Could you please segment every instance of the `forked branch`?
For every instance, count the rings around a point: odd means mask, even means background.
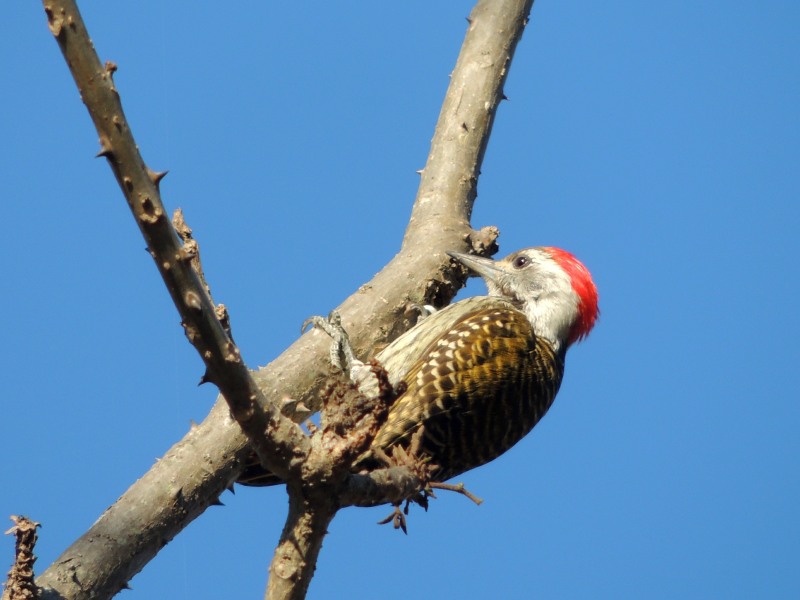
[[[139,480],[36,580],[50,598],[100,598],[112,596],[185,526],[216,501],[220,493],[236,479],[249,448],[248,436],[259,449],[262,462],[279,475],[295,478],[308,441],[294,424],[275,409],[285,397],[301,398],[314,410],[316,393],[325,380],[328,340],[316,331],[305,334],[270,365],[250,374],[224,328],[214,316],[213,306],[168,221],[157,189],[161,175],[146,168],[124,116],[113,80],[114,64],[101,65],[74,2],[66,0],[43,0],[49,23],[100,135],[100,154],[107,157],[167,286],[211,377],[232,407],[219,400],[203,423],[193,429]],[[403,316],[408,303],[441,306],[448,303],[463,282],[461,274],[452,272],[445,250],[471,249],[493,253],[496,229],[472,230],[469,224],[480,167],[513,52],[527,19],[533,0],[483,0],[473,9],[464,46],[451,80],[402,249],[384,269],[337,309],[359,355],[366,356],[410,326]],[[350,478],[345,496],[350,504],[372,503],[377,490],[397,492],[410,484],[407,476],[386,470],[367,476]],[[297,579],[307,588],[310,571]],[[321,542],[321,538],[304,540],[310,547]],[[230,420],[231,410],[239,423]]]

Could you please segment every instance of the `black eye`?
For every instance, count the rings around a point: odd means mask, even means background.
[[[529,262],[528,256],[521,255],[513,259],[512,263],[515,268],[520,269],[526,266]]]

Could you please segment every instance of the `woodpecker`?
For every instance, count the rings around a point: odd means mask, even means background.
[[[377,454],[391,455],[393,446],[409,447],[413,435],[421,428],[420,454],[429,461],[434,481],[444,481],[495,459],[521,440],[550,408],[561,383],[567,349],[590,333],[598,316],[598,293],[588,269],[569,252],[553,247],[535,247],[518,251],[498,261],[455,252],[447,253],[483,278],[490,295],[468,298],[434,313],[389,345],[376,358],[386,370],[393,385],[403,380],[407,387],[390,408],[388,416],[367,451],[356,463],[355,470],[378,466]],[[252,485],[276,484],[275,478],[258,479],[249,468],[240,481]]]
[[[432,462],[434,480],[444,481],[495,459],[521,440],[550,408],[562,381],[566,349],[589,334],[598,316],[598,292],[589,272],[572,254],[552,246],[520,250],[499,261],[454,252],[448,253],[484,279],[490,296],[472,298],[454,304],[422,322],[421,329],[438,333],[420,349],[402,377],[408,386],[391,408],[387,419],[370,446],[390,455],[394,445],[409,446],[412,435],[422,427],[421,453]],[[400,355],[408,365],[408,353],[394,350],[385,362],[391,376]]]

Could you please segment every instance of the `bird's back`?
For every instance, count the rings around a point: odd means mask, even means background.
[[[397,400],[372,445],[391,455],[393,445],[409,446],[412,434],[420,427],[424,428],[421,451],[438,467],[433,476],[438,480],[445,480],[493,460],[523,438],[545,413],[553,402],[563,375],[563,355],[556,354],[547,341],[536,337],[527,318],[509,302],[497,297],[476,297],[451,306],[439,323],[423,322],[419,327],[431,337],[425,350],[414,352],[417,358],[402,378],[408,387]],[[438,335],[430,335],[431,328],[439,331]]]

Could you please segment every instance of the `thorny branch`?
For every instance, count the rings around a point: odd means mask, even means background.
[[[195,427],[131,488],[37,580],[48,598],[96,598],[113,596],[178,532],[211,505],[236,478],[252,441],[266,467],[289,480],[290,514],[273,566],[292,576],[279,578],[290,584],[273,597],[301,597],[309,582],[325,528],[338,506],[397,502],[420,490],[420,482],[406,468],[393,467],[362,475],[345,476],[337,502],[327,505],[301,484],[302,462],[314,443],[276,409],[285,398],[303,398],[311,410],[319,410],[315,392],[325,383],[327,339],[315,331],[304,335],[274,362],[250,376],[227,330],[215,315],[214,306],[192,262],[192,249],[182,244],[167,221],[157,188],[162,175],[146,168],[126,122],[112,76],[117,67],[111,63],[101,66],[73,0],[43,0],[47,18],[101,138],[101,155],[107,157],[192,340],[207,366],[207,378],[217,384],[231,407],[219,401],[203,423]],[[443,306],[463,282],[463,273],[453,272],[445,250],[468,249],[492,255],[498,230],[490,227],[474,232],[469,225],[481,164],[510,61],[530,12],[532,0],[481,0],[470,16],[467,36],[450,83],[401,251],[384,269],[337,309],[359,355],[367,357],[410,325],[403,315],[408,304]],[[288,536],[293,536],[292,553],[280,555]]]
[[[197,247],[183,248],[160,199],[159,184],[164,175],[147,168],[139,152],[126,118],[113,79],[116,66],[109,63],[103,66],[93,48],[81,16],[73,2],[44,1],[50,28],[66,57],[74,79],[88,108],[100,138],[101,148],[99,154],[107,159],[180,315],[187,337],[197,350],[206,366],[205,379],[215,383],[228,403],[231,411],[265,466],[280,476],[288,478],[293,458],[308,446],[299,427],[268,403],[242,360],[238,349],[217,317],[215,307],[196,267]],[[188,226],[181,232],[187,237]],[[275,435],[263,435],[269,430]]]

